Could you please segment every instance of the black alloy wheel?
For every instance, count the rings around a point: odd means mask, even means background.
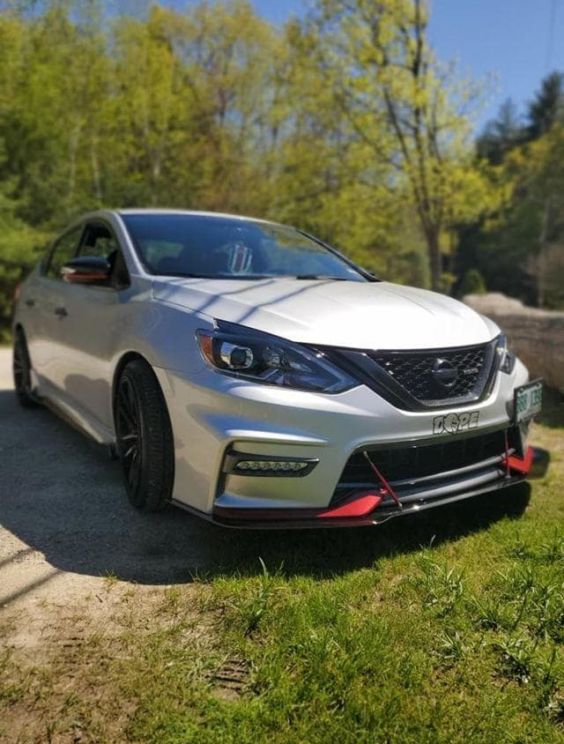
[[[131,504],[141,511],[150,512],[162,510],[171,499],[174,473],[174,457],[171,425],[165,401],[157,379],[150,366],[141,359],[135,359],[124,368],[118,380],[115,398],[115,421],[118,455],[122,466],[127,494]]]

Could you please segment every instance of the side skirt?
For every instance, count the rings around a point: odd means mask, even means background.
[[[39,401],[56,415],[84,435],[99,444],[111,447],[115,445],[115,437],[113,432],[96,420],[81,408],[70,403],[60,395],[56,389],[51,385],[43,382],[40,388],[42,394],[37,396]]]

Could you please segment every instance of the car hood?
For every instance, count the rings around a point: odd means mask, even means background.
[[[157,300],[183,307],[210,317],[239,324],[298,342],[358,349],[415,349],[463,346],[490,341],[500,331],[495,324],[460,302],[438,293],[384,282],[365,282],[318,280],[314,281],[285,278],[245,280],[182,279],[169,277],[153,281],[153,295]]]

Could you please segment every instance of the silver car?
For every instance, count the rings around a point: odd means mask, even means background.
[[[188,211],[128,209],[87,214],[62,234],[20,288],[14,316],[14,372],[17,395],[24,406],[47,402],[98,442],[112,447],[121,461],[128,498],[136,508],[150,513],[171,502],[224,525],[285,527],[366,525],[502,488],[523,479],[531,467],[532,451],[527,445],[528,422],[539,411],[542,385],[528,382],[527,368],[507,349],[506,340],[494,323],[450,297],[379,280],[324,243],[294,228],[255,219]]]

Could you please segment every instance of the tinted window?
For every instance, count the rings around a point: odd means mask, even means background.
[[[119,250],[119,245],[114,235],[106,225],[99,223],[87,224],[85,235],[80,248],[79,255],[84,256],[93,256],[103,258],[112,261]]]
[[[48,266],[44,275],[54,279],[61,279],[60,271],[64,264],[75,257],[78,243],[82,233],[82,226],[70,231],[57,240],[52,250]]]
[[[84,236],[78,254],[81,256],[92,256],[100,258],[105,258],[112,267],[112,285],[117,289],[125,287],[129,284],[129,277],[118,240],[108,226],[102,223],[96,222],[87,224]]]
[[[314,240],[305,236],[293,228],[250,220],[194,215],[160,214],[130,214],[123,217],[138,252],[148,270],[155,274],[168,275],[192,275],[219,278],[255,278],[269,276],[331,277],[365,282],[364,277],[355,268]]]

